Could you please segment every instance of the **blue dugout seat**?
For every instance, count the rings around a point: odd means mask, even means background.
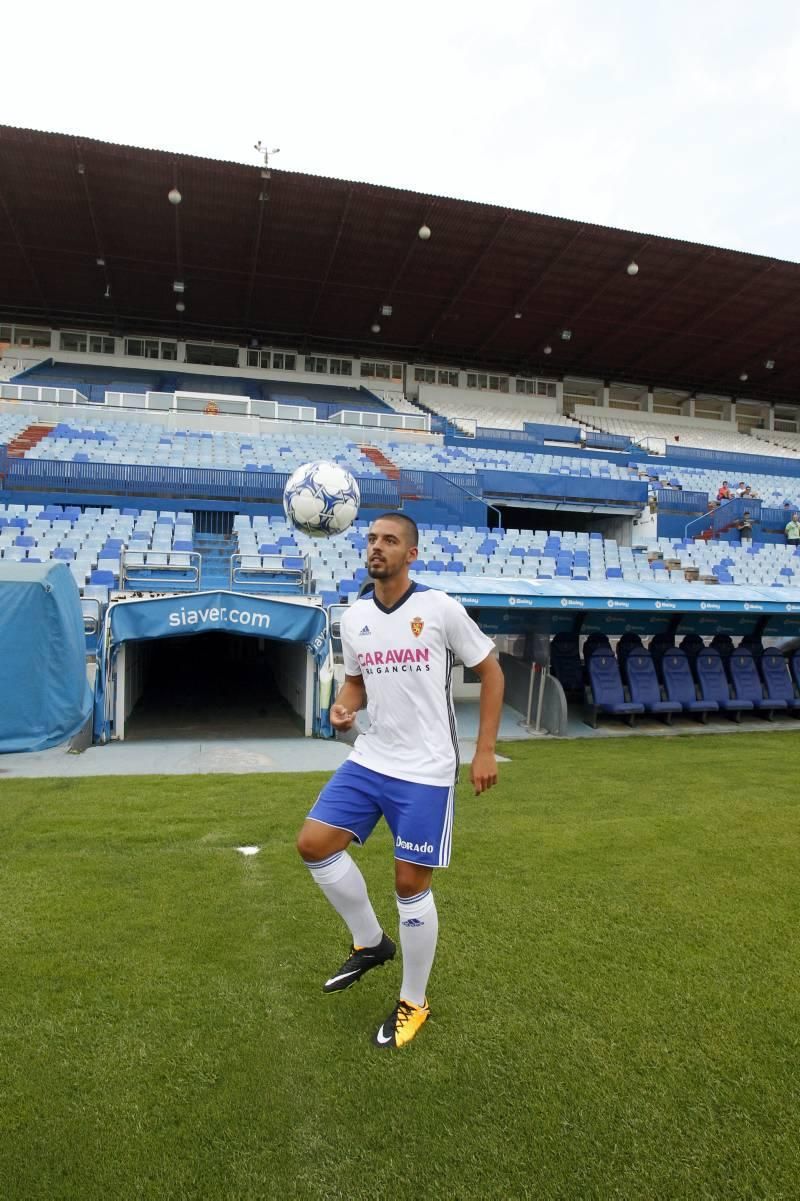
[[[590,686],[587,690],[587,700],[590,716],[589,725],[596,729],[598,712],[622,717],[633,727],[636,716],[644,712],[644,704],[626,700],[617,662],[611,651],[598,648],[588,657],[588,670]]]
[[[698,681],[703,699],[716,702],[720,710],[726,713],[735,721],[741,721],[741,712],[752,712],[754,708],[753,701],[731,696],[731,691],[720,653],[714,648],[707,648],[697,656],[696,669]]]
[[[737,699],[750,701],[755,709],[764,713],[771,720],[775,710],[785,710],[789,707],[785,699],[765,697],[763,684],[758,672],[752,655],[748,650],[739,648],[730,656],[729,667],[730,677]]]
[[[551,673],[559,682],[567,695],[583,696],[584,682],[584,671],[580,656],[578,635],[564,632],[556,634],[553,638],[550,647],[550,665]]]
[[[669,700],[680,703],[684,711],[694,716],[703,723],[707,723],[709,713],[716,713],[720,707],[715,701],[704,698],[698,698],[696,686],[691,671],[688,659],[683,649],[667,646],[663,642],[658,644],[663,650],[661,665],[666,695]]]
[[[800,698],[796,694],[787,661],[781,652],[776,648],[768,648],[760,658],[759,667],[768,698],[774,701],[780,700],[784,702],[788,710],[795,714],[800,713]]]
[[[624,668],[631,701],[643,704],[645,712],[664,718],[666,724],[671,725],[673,714],[682,712],[682,704],[677,701],[663,699],[653,663],[649,653],[642,648],[631,648],[624,661]]]

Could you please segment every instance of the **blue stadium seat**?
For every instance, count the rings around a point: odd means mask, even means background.
[[[609,639],[605,634],[599,633],[592,633],[587,638],[583,650],[584,662],[588,668],[589,658],[599,649],[606,653],[612,653]]]
[[[695,633],[690,633],[684,636],[680,644],[680,648],[684,651],[693,669],[698,655],[698,654],[705,649],[705,645],[701,636]]]
[[[675,648],[675,638],[673,634],[663,632],[659,632],[651,637],[648,647],[650,654],[656,668],[657,673],[661,678],[661,665],[664,654],[667,650]]]
[[[679,703],[684,711],[696,717],[703,723],[707,723],[709,713],[717,712],[719,707],[716,702],[706,699],[698,699],[696,686],[691,671],[688,659],[683,650],[660,643],[657,648],[661,651],[661,667],[667,699]]]
[[[631,700],[642,704],[646,712],[662,717],[671,726],[673,714],[682,712],[682,704],[677,701],[663,699],[653,663],[649,653],[642,648],[632,647],[624,660],[624,668]]]
[[[760,658],[759,667],[766,690],[767,696],[770,700],[783,700],[790,711],[796,714],[800,711],[800,698],[796,694],[786,659],[779,649],[773,647],[765,650]]]
[[[110,589],[114,587],[115,583],[115,577],[113,572],[104,570],[95,570],[91,572],[90,581],[92,585],[104,586]]]
[[[728,634],[719,633],[714,635],[711,641],[710,646],[718,651],[724,663],[727,663],[734,650],[733,638]]]
[[[705,648],[697,657],[695,666],[700,690],[704,700],[716,702],[720,710],[727,713],[734,721],[740,721],[742,712],[752,712],[754,708],[752,701],[732,697],[729,684],[719,652],[714,648]]]
[[[550,645],[550,666],[552,675],[557,679],[568,696],[572,694],[582,697],[584,685],[584,671],[580,656],[578,635],[564,632],[554,635]]]
[[[789,661],[791,672],[796,686],[800,689],[800,650],[797,650],[790,656]]]
[[[644,650],[642,640],[639,634],[629,632],[625,632],[620,638],[617,644],[616,651],[618,661],[621,667],[622,667],[629,654],[635,652]]]
[[[748,650],[739,648],[730,657],[729,666],[730,676],[737,699],[744,701],[750,701],[756,710],[764,712],[771,721],[774,710],[785,710],[789,707],[785,699],[765,697],[762,681],[759,676],[753,657]]]
[[[759,659],[764,653],[763,641],[759,635],[749,634],[743,636],[740,641],[740,648],[749,650],[755,659]]]
[[[644,712],[644,704],[626,700],[617,662],[612,653],[599,647],[588,659],[588,672],[590,683],[588,694],[590,717],[589,723],[593,728],[597,727],[597,712],[624,717],[630,726],[634,726],[636,716]]]

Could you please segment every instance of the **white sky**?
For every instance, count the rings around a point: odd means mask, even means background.
[[[1,122],[256,164],[253,143],[260,138],[282,149],[274,167],[394,185],[800,260],[800,6],[793,0],[454,0],[264,2],[112,4],[80,0],[48,8],[41,36],[28,26],[4,40],[0,109]]]

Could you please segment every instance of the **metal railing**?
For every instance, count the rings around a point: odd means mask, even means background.
[[[120,583],[123,589],[138,591],[199,591],[202,557],[196,552],[131,551],[126,549],[121,553]]]
[[[89,404],[88,398],[73,388],[68,388],[57,386],[46,386],[38,387],[30,385],[20,385],[8,383],[0,383],[0,400],[12,400],[39,403],[51,403],[68,405]]]
[[[226,469],[81,462],[71,460],[8,458],[5,463],[6,487],[11,490],[57,491],[64,493],[116,493],[129,497],[135,496],[243,501],[261,503],[281,501],[288,476],[285,472],[242,471]],[[362,507],[399,508],[399,494],[396,482],[377,476],[356,476],[361,495]]]
[[[421,413],[417,414],[385,413],[367,410],[351,410],[343,409],[328,418],[327,424],[340,425],[347,427],[412,430],[419,432],[429,432],[431,425],[431,416]]]
[[[542,714],[547,681],[550,676],[550,669],[548,665],[541,665],[535,661],[531,663],[526,717],[525,724],[526,728],[536,733],[541,732]],[[535,710],[535,718],[533,726],[531,720]]]
[[[253,589],[284,592],[291,591],[306,596],[311,594],[312,574],[306,562],[302,568],[284,566],[282,556],[234,554],[230,559],[230,568],[229,581],[231,591],[252,591]]]
[[[684,532],[684,537],[689,538],[697,537],[710,530],[713,536],[726,532],[735,526],[745,513],[748,513],[752,523],[759,523],[761,514],[761,500],[738,498],[726,502],[687,523]]]
[[[483,496],[477,492],[471,490],[467,487],[453,479],[452,476],[445,476],[438,473],[432,473],[437,475],[447,483],[452,488],[457,489],[469,498],[470,500],[477,501],[493,511],[497,517],[497,528],[503,530],[503,520],[501,510],[496,506],[487,501]]]
[[[98,638],[102,623],[102,613],[103,607],[99,599],[92,597],[81,597],[81,606],[86,644],[86,649],[92,653],[96,651]]]

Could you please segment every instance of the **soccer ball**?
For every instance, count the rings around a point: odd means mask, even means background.
[[[356,481],[349,471],[338,464],[325,461],[306,463],[294,471],[287,482],[283,497],[284,510],[288,519],[300,530],[313,536],[326,537],[344,532],[356,518],[360,503],[360,491]]]

